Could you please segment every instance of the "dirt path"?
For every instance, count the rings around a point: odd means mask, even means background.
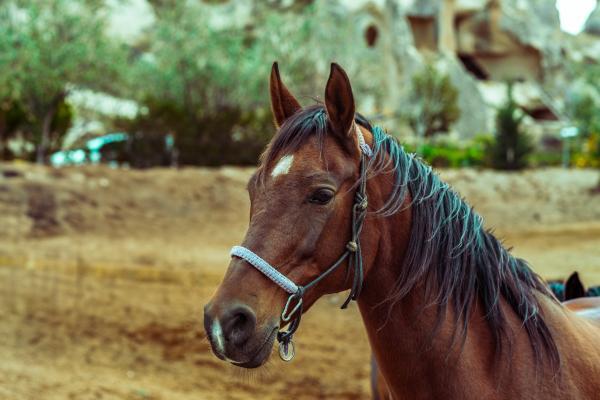
[[[22,177],[0,183],[0,309],[0,399],[314,399],[356,399],[369,397],[369,349],[357,309],[338,310],[343,295],[324,297],[305,317],[297,336],[298,355],[292,364],[283,364],[275,356],[266,368],[253,373],[242,372],[214,358],[202,331],[202,307],[222,278],[228,259],[226,250],[243,236],[247,219],[247,200],[243,187],[251,169],[194,170],[116,171],[102,168],[94,169],[50,171],[29,166],[13,167],[23,172]],[[586,188],[597,179],[594,171],[533,171],[522,174],[501,174],[466,170],[443,172],[514,249],[515,254],[529,260],[537,272],[548,278],[561,278],[577,268],[586,282],[600,284],[600,198],[587,196]]]

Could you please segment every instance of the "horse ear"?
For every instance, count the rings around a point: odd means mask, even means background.
[[[331,128],[335,134],[339,135],[342,139],[346,139],[350,137],[350,129],[353,125],[355,114],[355,105],[350,81],[346,73],[338,64],[332,62],[330,74],[326,87],[325,94],[325,105]]]
[[[281,80],[278,67],[278,62],[273,62],[270,78],[270,88],[271,106],[274,117],[274,121],[277,127],[280,127],[288,118],[302,108],[299,103],[286,87]]]
[[[585,297],[585,290],[583,285],[579,277],[577,272],[573,272],[573,273],[568,279],[565,284],[565,300],[568,300],[576,298]]]

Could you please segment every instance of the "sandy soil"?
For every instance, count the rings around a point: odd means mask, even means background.
[[[251,170],[238,168],[128,171],[99,167],[53,170],[26,165],[0,164],[0,372],[0,399],[263,399],[299,398],[356,399],[369,397],[369,349],[356,307],[343,312],[338,309],[342,295],[325,297],[306,315],[296,337],[298,353],[292,364],[283,364],[275,356],[266,368],[248,374],[218,360],[212,355],[202,329],[202,307],[220,281],[228,261],[227,250],[242,238],[247,224],[248,202],[244,187]],[[600,284],[600,196],[592,196],[587,190],[597,182],[598,172],[551,169],[512,174],[470,170],[442,171],[442,176],[467,198],[514,251],[531,262],[535,270],[548,278],[560,278],[577,269],[588,284]]]

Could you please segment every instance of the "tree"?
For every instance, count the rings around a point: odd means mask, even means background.
[[[27,120],[27,116],[18,101],[18,70],[15,64],[14,50],[11,45],[15,42],[14,32],[10,29],[8,24],[0,23],[0,158],[5,159],[9,157],[8,142],[12,137],[17,127]],[[7,7],[0,6],[0,21],[7,21],[9,16]]]
[[[39,163],[45,162],[50,145],[58,139],[52,135],[61,130],[53,131],[53,123],[69,92],[73,87],[84,86],[91,89],[110,91],[118,90],[119,68],[122,64],[123,54],[105,35],[106,14],[103,9],[103,2],[96,0],[87,0],[74,3],[67,0],[5,0],[0,6],[0,14],[2,21],[0,32],[0,43],[4,43],[3,48],[6,51],[0,59],[0,71],[9,68],[14,72],[9,78],[11,82],[11,96],[17,99],[31,118],[32,141],[36,146],[36,158]]]
[[[512,92],[512,85],[508,83],[507,90],[507,99],[505,104],[498,110],[496,118],[496,131],[494,140],[491,144],[489,151],[492,166],[497,169],[514,170],[525,168],[527,165],[527,157],[533,150],[531,140],[527,134],[522,129],[522,122],[524,114],[517,105],[514,100]]]
[[[337,2],[321,2],[307,5],[296,2],[291,6],[253,2],[252,15],[247,24],[229,23],[220,24],[214,22],[222,19],[223,15],[216,15],[218,8],[200,1],[182,2],[167,0],[152,1],[157,21],[148,31],[144,39],[136,45],[139,57],[129,79],[136,92],[135,99],[147,107],[148,113],[140,117],[129,129],[136,131],[174,134],[180,162],[186,164],[254,163],[265,143],[273,134],[272,118],[269,110],[267,78],[272,61],[279,60],[287,80],[295,92],[305,96],[318,94],[327,76],[331,60],[348,63],[360,58],[362,69],[353,61],[357,72],[365,78],[356,82],[367,82],[375,86],[377,82],[369,72],[369,66],[374,64],[373,55],[366,46],[339,45],[345,43],[363,42],[361,30],[342,13],[336,12]],[[356,84],[356,91],[362,91],[361,84]]]
[[[586,138],[597,133],[600,134],[600,64],[592,64],[582,63],[571,66],[573,82],[567,95],[566,110],[569,116],[579,129],[580,135]]]
[[[586,153],[589,158],[589,164],[600,166],[600,88],[598,84],[600,81],[600,65],[590,64],[581,64],[576,66],[577,77],[567,97],[566,110],[572,122],[579,129],[579,142],[583,145],[587,145]],[[600,180],[597,188],[600,188]]]
[[[128,130],[135,132],[140,136],[155,137],[173,133],[180,163],[213,165],[228,162],[227,157],[247,152],[247,146],[240,146],[234,150],[233,139],[242,118],[242,107],[246,106],[252,111],[252,93],[247,90],[246,80],[251,78],[246,73],[247,65],[252,62],[250,54],[245,54],[244,31],[239,28],[214,28],[211,20],[212,6],[199,2],[154,1],[153,5],[156,21],[142,41],[136,45],[139,55],[129,75],[129,84],[134,90],[136,100],[144,105],[148,111],[129,124]]]
[[[408,98],[408,119],[411,126],[420,139],[431,136],[439,132],[447,132],[451,126],[460,116],[460,110],[458,106],[458,91],[451,82],[449,76],[438,71],[432,64],[427,64],[422,72],[418,73],[413,76]]]
[[[600,94],[595,96],[591,93],[582,93],[577,96],[573,96],[568,103],[569,110],[573,120],[579,129],[581,135],[586,138],[592,135],[600,133]]]

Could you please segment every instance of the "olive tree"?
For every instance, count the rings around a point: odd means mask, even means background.
[[[156,22],[147,31],[144,38],[135,45],[139,56],[130,76],[131,86],[136,88],[135,99],[146,106],[148,113],[142,116],[130,130],[140,131],[148,135],[151,130],[174,134],[181,164],[194,164],[253,163],[273,131],[269,108],[267,80],[272,61],[279,61],[286,81],[303,100],[320,93],[327,76],[330,62],[335,60],[349,66],[357,92],[361,91],[361,81],[375,86],[376,81],[369,72],[374,56],[362,43],[362,33],[353,21],[339,12],[339,2],[285,5],[254,2],[247,21],[233,21],[222,14],[223,8],[204,2],[182,2],[162,0],[152,2]],[[365,79],[354,79],[359,72]]]
[[[0,44],[2,52],[0,59],[0,71],[9,69],[11,74],[0,79],[11,83],[9,97],[17,99],[31,118],[32,141],[36,146],[36,158],[39,163],[45,162],[52,136],[52,124],[56,115],[71,89],[78,87],[109,91],[118,90],[118,78],[119,68],[122,64],[122,51],[104,34],[107,17],[103,2],[99,1],[87,0],[75,3],[68,0],[6,0],[0,4],[0,14],[2,21],[0,32]]]

